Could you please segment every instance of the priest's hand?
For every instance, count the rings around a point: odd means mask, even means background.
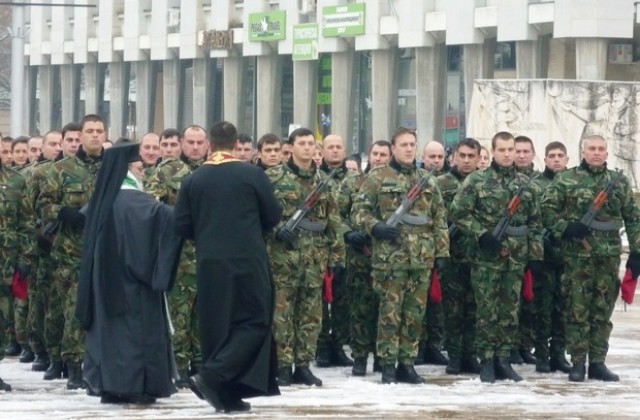
[[[81,212],[79,207],[62,207],[58,215],[58,219],[74,228],[78,230],[83,230],[85,226],[86,216]]]

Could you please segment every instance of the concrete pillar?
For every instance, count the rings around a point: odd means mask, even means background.
[[[212,111],[213,95],[215,91],[215,60],[206,57],[193,60],[193,123],[200,125],[207,130],[210,128],[214,121],[212,121]]]
[[[465,105],[465,118],[468,118],[470,114],[470,107],[474,81],[485,77],[484,58],[484,53],[483,44],[467,44],[463,46],[463,73],[464,83]]]
[[[32,134],[36,132],[36,123],[35,119],[36,113],[36,93],[38,70],[38,66],[27,66],[25,69],[24,96],[24,104],[25,108],[24,119],[22,129],[28,134]]]
[[[542,77],[542,58],[540,54],[539,43],[537,40],[532,41],[526,40],[528,41],[516,41],[516,74],[518,79],[530,79]]]
[[[113,62],[109,64],[110,85],[109,86],[110,100],[109,107],[110,111],[109,132],[109,138],[114,141],[123,136],[127,136],[126,127],[128,104],[129,78],[129,62]]]
[[[281,109],[281,98],[282,70],[281,57],[277,54],[271,54],[257,57],[257,78],[256,87],[257,107],[255,108],[256,116],[256,133],[258,137],[266,133],[277,133],[281,131],[280,123]]]
[[[100,112],[100,104],[103,99],[103,92],[104,76],[100,64],[95,61],[85,64],[84,75],[85,87],[84,85],[85,97],[85,114],[96,114]]]
[[[38,127],[41,134],[44,134],[52,129],[54,84],[57,83],[54,79],[54,67],[49,65],[44,65],[39,67],[39,76],[38,80],[39,88],[39,122]]]
[[[294,123],[314,130],[316,120],[317,104],[318,70],[318,62],[314,60],[310,61],[293,61],[293,87],[294,93],[293,97]]]
[[[224,120],[232,123],[237,126],[240,122],[242,103],[242,92],[244,92],[244,62],[243,57],[228,57],[224,59],[223,67],[224,93],[224,105],[223,116]]]
[[[64,125],[69,122],[77,120],[76,116],[78,108],[80,71],[78,66],[73,64],[65,64],[61,66],[60,78],[62,109],[61,117],[63,126]]]
[[[163,61],[163,81],[164,109],[164,121],[165,127],[173,127],[181,130],[181,111],[183,99],[182,94],[182,80],[181,63],[178,58]]]
[[[345,51],[343,52],[337,52],[332,54],[332,66],[331,71],[332,83],[331,94],[332,98],[331,113],[331,132],[339,135],[344,138],[348,154],[353,150],[357,150],[357,144],[354,146],[351,141],[353,137],[353,112],[355,96],[354,74],[354,64],[355,56],[354,51]]]
[[[372,63],[371,67],[372,101],[374,105],[372,108],[372,139],[385,139],[390,138],[391,133],[395,129],[397,101],[396,67],[398,48],[375,50],[371,52]]]
[[[584,38],[576,38],[576,79],[581,80],[606,80],[606,74],[608,39]]]
[[[135,62],[136,78],[136,134],[138,139],[148,132],[152,130],[154,120],[154,116],[156,97],[156,73],[155,62],[148,60]]]
[[[418,148],[419,152],[429,140],[445,140],[442,138],[445,116],[446,88],[446,66],[447,50],[445,44],[438,44],[433,47],[416,48],[416,118],[418,138]]]

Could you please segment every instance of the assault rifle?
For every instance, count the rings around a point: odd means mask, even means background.
[[[419,179],[419,180],[408,192],[402,200],[400,205],[385,223],[390,226],[397,226],[402,221],[410,225],[422,225],[427,223],[428,219],[423,216],[414,216],[407,214],[413,204],[423,191],[427,185],[428,181],[437,169],[434,166],[429,173]]]
[[[518,210],[525,192],[531,184],[539,175],[529,179],[528,182],[520,186],[506,207],[501,218],[495,228],[493,229],[492,234],[498,241],[501,241],[506,234],[513,236],[525,236],[529,230],[526,226],[518,227],[514,227],[510,225],[511,221]]]

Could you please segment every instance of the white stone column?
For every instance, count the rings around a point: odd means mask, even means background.
[[[136,70],[136,130],[138,139],[148,132],[152,130],[154,119],[156,96],[155,92],[156,88],[156,71],[155,62],[148,60],[144,60],[135,62]]]
[[[64,125],[69,122],[76,120],[76,112],[78,108],[78,102],[79,98],[78,94],[79,84],[79,66],[72,64],[65,64],[61,66],[60,78],[61,88],[61,106],[62,110],[61,117],[63,126]]]
[[[244,87],[244,69],[243,67],[244,61],[242,57],[228,57],[224,59],[223,67],[224,93],[224,106],[223,115],[225,120],[238,126],[240,120],[242,101],[243,98],[241,97]]]
[[[103,92],[102,85],[104,82],[104,75],[101,69],[101,65],[94,60],[85,64],[84,75],[85,109],[85,114],[97,114],[100,108],[100,104],[104,98],[102,96]]]
[[[542,77],[542,58],[540,55],[539,41],[516,41],[516,73],[518,79],[530,79]]]
[[[109,107],[110,111],[109,132],[109,138],[114,141],[121,137],[126,135],[126,119],[128,104],[129,78],[129,63],[120,61],[118,62],[110,62],[109,67],[110,82],[109,86],[110,100]]]
[[[44,65],[39,67],[39,76],[38,80],[39,88],[39,122],[38,126],[40,133],[44,134],[52,129],[53,117],[53,105],[54,83],[58,83],[54,79],[54,67],[49,65]]]
[[[274,53],[269,55],[257,56],[257,72],[256,95],[257,99],[256,116],[256,134],[258,137],[266,133],[276,133],[280,131],[281,99],[282,71],[281,58],[278,54]]]
[[[445,44],[438,44],[433,47],[416,48],[416,56],[415,60],[416,70],[416,118],[418,138],[418,150],[422,150],[425,144],[432,140],[442,140],[445,115],[446,85],[446,64],[447,52]]]
[[[584,38],[576,38],[576,79],[581,80],[606,80],[606,74],[608,39]]]
[[[314,131],[315,126],[317,107],[318,68],[318,61],[313,60],[309,61],[293,61],[293,71],[294,79],[293,83],[294,95],[293,99],[294,103],[294,123],[310,129]]]
[[[375,50],[371,52],[372,58],[372,101],[374,105],[372,108],[372,135],[373,139],[385,139],[389,138],[395,128],[397,105],[396,65],[398,49],[392,47],[391,49]]]
[[[182,89],[181,64],[179,59],[175,58],[163,62],[163,85],[164,117],[164,126],[176,128],[181,131],[180,122],[180,115],[181,105],[184,99],[182,97]]]
[[[331,115],[331,132],[342,136],[345,141],[348,152],[350,152],[351,139],[353,135],[353,112],[355,96],[354,91],[354,65],[355,55],[353,50],[332,53],[332,67],[331,71],[332,83],[331,96],[332,94]]]
[[[463,74],[464,82],[465,104],[465,116],[467,119],[470,114],[470,107],[474,81],[485,77],[484,72],[484,51],[483,44],[467,44],[463,46]]]
[[[36,90],[38,70],[38,66],[25,66],[24,83],[24,110],[22,130],[27,134],[31,134],[35,133],[36,127],[35,121],[36,111]]]
[[[207,131],[213,123],[212,118],[212,112],[213,94],[215,91],[215,61],[210,58],[193,59],[193,123],[203,126]]]

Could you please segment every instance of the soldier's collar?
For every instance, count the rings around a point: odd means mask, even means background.
[[[521,167],[515,167],[517,172],[522,173],[529,176],[534,171],[534,167],[533,163],[529,165],[530,166],[519,168]]]
[[[515,172],[515,165],[511,164],[513,165],[506,167],[498,165],[496,161],[492,158],[491,164],[491,168],[498,173],[503,175],[507,175],[512,173]]]
[[[597,167],[590,165],[583,159],[582,160],[579,166],[583,169],[591,173],[598,174],[596,173],[601,173],[607,171],[607,166],[606,162],[601,166]]]
[[[310,169],[303,169],[298,166],[293,162],[293,158],[291,157],[287,163],[287,166],[297,175],[304,178],[309,178],[313,177],[316,173],[317,168],[315,164],[312,160]]]
[[[181,153],[180,158],[180,160],[186,164],[192,170],[193,170],[201,165],[202,165],[205,160],[204,158],[199,160],[193,160],[189,158],[183,153]]]
[[[340,176],[347,172],[346,162],[346,158],[339,166],[335,168],[337,171],[336,175]],[[323,159],[319,169],[328,174],[334,169],[334,168],[328,165],[324,159]]]
[[[542,176],[550,180],[553,180],[555,176],[555,172],[548,167],[546,165],[545,168],[542,174]]]
[[[103,147],[98,156],[92,156],[88,154],[87,153],[83,148],[82,146],[79,146],[78,150],[75,156],[82,161],[91,163],[94,162],[101,161],[104,151]]]
[[[466,177],[467,176],[459,171],[457,166],[454,166],[450,168],[449,173],[450,173],[459,180],[461,181],[465,179]]]
[[[400,164],[393,156],[390,162],[389,161],[389,166],[401,173],[406,174],[411,174],[415,172],[416,168],[415,163],[415,159],[411,166],[408,166]]]

